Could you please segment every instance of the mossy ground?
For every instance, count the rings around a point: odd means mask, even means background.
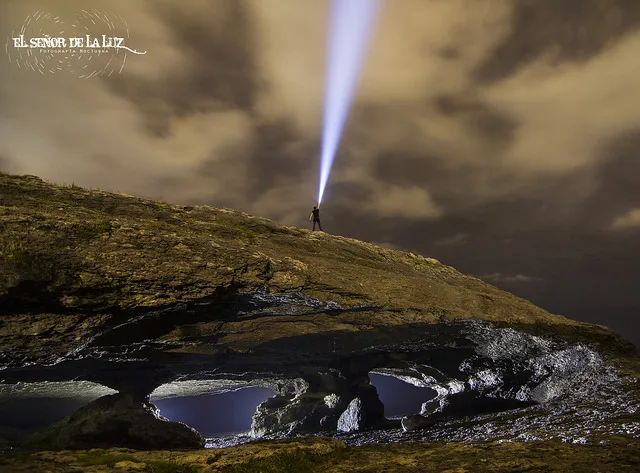
[[[47,293],[57,292],[66,295],[101,293],[102,299],[91,298],[91,308],[108,310],[144,305],[150,308],[209,296],[216,287],[237,284],[253,287],[271,286],[274,291],[301,291],[310,296],[329,296],[338,303],[347,306],[366,304],[387,305],[390,301],[400,309],[419,307],[426,321],[436,321],[432,309],[446,307],[450,316],[460,316],[479,311],[479,318],[513,321],[516,312],[525,322],[571,323],[473,278],[468,278],[431,258],[385,249],[351,239],[280,225],[263,218],[250,216],[238,211],[201,206],[181,206],[73,186],[55,186],[32,176],[12,176],[0,173],[0,256],[5,256],[0,263],[0,297],[9,295],[16,285],[24,281],[41,281]],[[82,298],[67,301],[66,306],[81,311],[89,309]],[[429,284],[430,291],[408,290],[421,288]],[[189,294],[179,288],[194,287]]]
[[[54,473],[74,471],[81,472],[138,471],[157,473],[195,473],[204,472],[241,473],[273,473],[280,472],[303,473],[326,472],[457,472],[640,472],[640,439],[613,436],[602,445],[574,445],[558,441],[544,442],[523,442],[464,444],[460,443],[421,443],[391,444],[357,447],[346,447],[339,441],[323,438],[269,442],[257,442],[236,447],[182,452],[156,451],[136,451],[122,449],[50,452],[12,452],[0,456],[0,470],[4,472],[22,472],[47,471]]]

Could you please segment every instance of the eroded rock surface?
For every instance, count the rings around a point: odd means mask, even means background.
[[[201,206],[183,207],[74,187],[56,187],[33,177],[0,176],[0,367],[3,383],[87,380],[118,390],[123,399],[219,392],[247,386],[266,386],[278,394],[260,405],[253,419],[251,438],[325,432],[358,444],[420,435],[442,440],[488,440],[508,438],[559,438],[553,419],[561,418],[573,437],[595,440],[608,433],[638,436],[638,358],[633,347],[607,328],[568,320],[431,259],[319,232],[314,233],[229,210]],[[367,376],[372,372],[393,376],[416,385],[434,389],[439,394],[415,415],[394,423],[385,421],[382,405]],[[120,411],[97,402],[104,409],[103,425],[115,425]],[[156,431],[176,429],[168,423],[152,422]],[[113,442],[108,436],[91,442]],[[192,434],[182,430],[187,445]]]

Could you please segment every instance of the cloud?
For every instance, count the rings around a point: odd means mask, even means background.
[[[640,208],[630,210],[630,211],[625,214],[616,218],[613,223],[612,226],[613,229],[621,229],[636,228],[640,228]]]
[[[475,77],[483,83],[500,81],[514,74],[519,68],[544,56],[550,58],[553,64],[572,63],[587,61],[604,51],[623,36],[635,30],[640,22],[640,4],[631,0],[611,0],[600,2],[587,0],[577,3],[565,3],[554,0],[538,0],[534,2],[526,0],[512,0],[512,26],[508,35],[484,61],[480,63],[474,72]]]
[[[11,173],[12,172],[13,164],[9,158],[5,156],[0,155],[0,171],[5,172]]]
[[[427,190],[416,186],[416,187],[405,188],[392,186],[383,186],[377,185],[375,193],[370,201],[366,203],[365,207],[370,213],[385,217],[398,216],[413,219],[433,219],[441,216],[442,212],[431,198]]]
[[[492,202],[544,200],[552,188],[571,187],[571,192],[557,191],[543,218],[558,221],[576,214],[597,186],[596,169],[605,161],[601,149],[617,136],[640,126],[640,91],[637,87],[640,9],[634,2],[611,0],[605,12],[600,3],[589,0],[570,12],[560,3],[489,0],[386,1],[369,53],[329,185],[334,190],[357,186],[346,205],[380,217],[429,222],[448,216],[467,216]],[[11,158],[16,172],[35,173],[53,181],[78,183],[169,200],[229,205],[289,221],[305,212],[316,191],[322,111],[328,1],[186,0],[178,7],[169,1],[147,2],[63,0],[54,9],[65,16],[85,7],[112,9],[129,21],[133,45],[150,53],[129,59],[121,76],[84,82],[64,75],[43,77],[10,67],[1,69],[0,153]],[[40,7],[54,8],[43,0],[10,1],[1,21],[2,34],[18,27],[25,16]],[[345,199],[329,189],[336,206]]]
[[[435,244],[436,246],[445,247],[455,247],[463,245],[467,243],[469,239],[470,235],[463,233],[456,233],[455,235],[436,241]]]
[[[509,275],[497,272],[498,273],[486,274],[480,277],[480,279],[490,282],[495,283],[513,284],[520,283],[526,283],[539,282],[543,280],[540,278],[534,277],[521,274]]]
[[[400,246],[394,243],[386,242],[373,242],[371,243],[382,248],[393,250],[402,251],[406,251]]]

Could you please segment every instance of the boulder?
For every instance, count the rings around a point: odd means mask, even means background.
[[[402,418],[401,423],[402,427],[405,432],[417,430],[426,428],[433,425],[434,421],[423,415],[415,414],[417,415],[406,416]]]
[[[359,431],[365,426],[365,418],[362,406],[362,402],[360,398],[355,398],[350,403],[345,411],[339,416],[337,427],[338,431],[346,432]]]
[[[337,430],[343,432],[361,431],[374,426],[384,421],[384,407],[378,398],[375,388],[371,386],[371,389],[362,393],[360,397],[354,398],[349,404],[346,410],[340,416],[337,423]]]

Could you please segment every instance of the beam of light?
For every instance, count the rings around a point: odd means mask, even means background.
[[[321,202],[353,97],[371,33],[381,5],[381,0],[332,0],[331,8],[330,29],[328,37],[327,62],[327,69],[325,83],[325,95],[320,180],[318,198],[318,205]]]

